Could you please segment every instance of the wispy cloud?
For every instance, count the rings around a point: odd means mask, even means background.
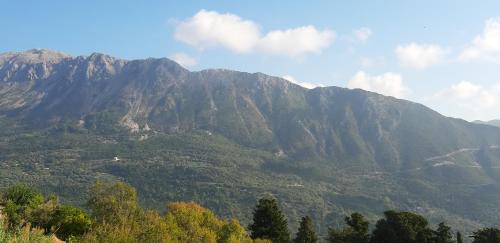
[[[437,64],[443,63],[446,59],[450,51],[446,48],[437,45],[431,44],[420,44],[412,42],[412,43],[396,46],[395,52],[399,61],[401,65],[408,67],[419,69],[423,69]]]
[[[450,86],[435,93],[431,96],[424,99],[424,103],[427,103],[434,108],[441,111],[446,111],[446,114],[456,117],[467,117],[475,119],[482,119],[486,120],[500,117],[500,110],[497,108],[500,107],[500,84],[488,86],[484,86],[480,84],[468,81],[461,81]]]
[[[194,66],[197,64],[197,60],[193,57],[192,57],[187,54],[179,52],[172,55],[171,58],[182,66],[187,68],[190,67]]]
[[[353,34],[356,39],[363,42],[367,40],[371,37],[372,33],[373,33],[371,29],[367,27],[361,27],[361,28],[353,30]]]
[[[408,93],[409,89],[403,84],[403,80],[401,74],[394,73],[388,72],[378,75],[373,76],[362,71],[358,71],[348,82],[347,87],[352,89],[357,88],[378,93],[399,98],[403,97]]]
[[[284,75],[282,78],[287,80],[293,83],[301,86],[308,89],[312,89],[318,87],[325,87],[325,85],[321,84],[316,84],[307,82],[303,82],[296,79],[293,76],[289,75]]]

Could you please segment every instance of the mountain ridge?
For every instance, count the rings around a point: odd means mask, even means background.
[[[341,215],[352,210],[359,210],[371,215],[393,208],[422,212],[435,220],[443,217],[471,229],[483,224],[491,224],[500,215],[499,198],[495,197],[500,187],[500,150],[500,129],[446,117],[421,104],[357,89],[349,89],[331,86],[307,89],[281,78],[263,74],[214,69],[191,72],[168,58],[131,60],[118,59],[104,54],[72,57],[45,50],[31,50],[15,60],[11,54],[0,54],[0,124],[7,128],[0,135],[0,174],[12,181],[35,180],[53,190],[62,191],[63,199],[71,201],[78,197],[70,186],[79,188],[88,186],[93,179],[102,177],[128,181],[143,194],[143,203],[158,208],[167,200],[199,200],[217,211],[217,207],[238,205],[242,210],[232,212],[244,220],[248,215],[237,215],[249,207],[249,197],[271,192],[281,198],[293,219],[310,212],[318,221],[318,227],[324,230]],[[123,158],[123,162],[110,160],[114,157]],[[73,176],[62,179],[58,174]]]

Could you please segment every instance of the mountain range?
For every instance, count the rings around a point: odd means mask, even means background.
[[[475,123],[479,124],[483,124],[495,126],[500,127],[500,120],[499,120],[495,119],[497,120],[483,121],[479,121],[481,120],[472,121]]]
[[[296,226],[299,218],[305,214],[313,216],[319,231],[324,235],[328,227],[340,224],[345,214],[358,210],[373,219],[389,208],[419,212],[436,222],[445,220],[457,229],[473,230],[481,226],[498,224],[500,212],[500,128],[446,117],[420,104],[358,89],[354,90],[336,87],[303,88],[284,79],[263,74],[214,69],[191,72],[168,58],[135,60],[123,60],[99,53],[75,57],[45,49],[34,49],[23,52],[0,53],[0,146],[0,188],[18,182],[31,183],[48,193],[57,192],[67,202],[83,205],[86,189],[96,180],[124,180],[135,186],[144,205],[162,209],[167,201],[186,200],[197,201],[224,216],[237,216],[248,222],[252,208],[258,198],[271,193],[280,200],[292,226]]]

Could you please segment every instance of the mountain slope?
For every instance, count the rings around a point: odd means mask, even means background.
[[[495,120],[485,121],[481,121],[478,120],[474,121],[474,123],[481,124],[490,125],[500,127],[500,120]]]
[[[198,200],[220,212],[229,207],[232,214],[241,214],[240,208],[250,208],[257,197],[263,193],[273,193],[283,201],[290,218],[295,219],[306,213],[314,215],[322,232],[348,210],[359,210],[371,215],[393,208],[418,211],[438,220],[445,218],[460,227],[493,223],[500,215],[498,191],[500,156],[500,129],[445,117],[419,104],[360,90],[351,90],[335,87],[306,89],[278,77],[225,70],[206,70],[192,73],[169,59],[121,60],[102,54],[74,57],[52,51],[36,49],[21,53],[5,53],[0,55],[0,110],[2,126],[8,128],[1,134],[0,159],[0,172],[10,173],[0,185],[22,180],[36,181],[54,190],[63,191],[69,201],[78,197],[73,188],[85,188],[95,178],[125,179],[135,185],[142,194],[144,204],[161,208],[165,200]],[[114,156],[123,157],[121,161],[111,161]],[[238,215],[247,220],[249,215]]]

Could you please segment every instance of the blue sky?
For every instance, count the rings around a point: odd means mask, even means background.
[[[6,1],[1,1],[0,16],[0,52],[25,50],[33,48],[48,48],[74,55],[87,55],[93,52],[103,52],[120,58],[133,59],[151,57],[167,57],[175,59],[191,70],[222,68],[251,72],[261,72],[286,78],[308,87],[319,85],[361,88],[422,103],[446,115],[470,120],[479,119],[486,120],[500,118],[500,1],[343,1],[105,1]]]

